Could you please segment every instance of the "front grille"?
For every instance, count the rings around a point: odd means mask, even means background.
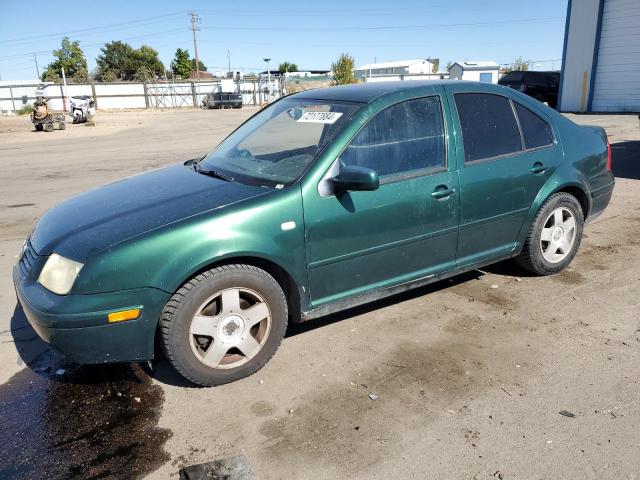
[[[24,251],[20,260],[19,265],[22,272],[25,276],[30,273],[34,263],[36,259],[36,253],[29,239],[27,239]]]

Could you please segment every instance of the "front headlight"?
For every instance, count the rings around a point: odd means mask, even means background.
[[[71,289],[83,265],[80,263],[61,256],[53,252],[46,262],[39,276],[38,281],[42,286],[54,293],[61,295],[66,295]]]

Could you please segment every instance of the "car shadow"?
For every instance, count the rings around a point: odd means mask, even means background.
[[[58,377],[53,374],[56,369],[65,367],[78,368],[72,364],[66,363],[64,359],[50,348],[37,334],[28,322],[20,305],[16,304],[11,321],[11,333],[21,360],[33,373],[53,381],[67,383],[78,381],[91,384],[94,377],[102,382],[111,375],[110,370],[116,378],[122,377],[122,368],[131,369],[134,364],[122,364],[90,365],[81,367],[85,373],[80,375]],[[521,277],[532,276],[528,272],[518,267],[513,260],[507,260],[489,266],[481,270],[475,270],[427,285],[329,315],[308,321],[289,325],[284,339],[289,338],[348,319],[446,289],[456,285],[481,278],[485,273],[489,273],[506,276]],[[157,355],[154,361],[139,363],[141,370],[147,375],[158,382],[167,385],[185,388],[199,387],[185,379],[174,370],[157,345],[156,349]]]
[[[135,472],[142,477],[154,471],[171,458],[162,448],[172,432],[158,426],[164,395],[162,387],[154,382],[135,364],[87,365],[83,366],[71,364],[55,353],[37,335],[27,320],[21,307],[18,303],[14,309],[9,330],[19,356],[18,364],[28,366],[17,372],[0,386],[0,422],[3,435],[3,453],[0,457],[0,478],[111,478],[114,472]]]
[[[612,166],[613,172],[616,178],[636,179],[636,180],[640,179],[640,141],[622,141],[622,142],[611,143],[612,157]]]
[[[50,348],[37,334],[28,321],[20,304],[16,303],[10,323],[10,332],[19,357],[19,365],[25,365],[31,373],[40,377],[54,382],[67,383],[79,382],[84,384],[101,383],[108,381],[114,381],[130,374],[129,370],[135,368],[134,363],[79,366],[69,362]],[[160,354],[157,360],[140,364],[140,369],[150,377],[164,384],[183,387],[191,387],[195,385],[181,377]],[[74,370],[82,369],[82,375],[55,375],[57,369]]]
[[[14,345],[19,356],[18,365],[25,365],[33,370],[44,362],[50,362],[56,355],[38,335],[28,322],[22,308],[19,303],[16,303],[10,322],[10,331]],[[45,376],[47,374],[37,371],[38,375]]]
[[[288,327],[285,338],[292,337],[298,335],[320,328],[357,316],[366,314],[376,310],[388,307],[416,298],[449,288],[456,285],[481,278],[484,274],[481,270],[473,270],[448,279],[442,280],[428,285],[403,292],[378,300],[322,317],[304,322],[292,324]]]

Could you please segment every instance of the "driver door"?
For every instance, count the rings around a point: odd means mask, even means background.
[[[335,191],[328,194],[321,184],[319,189],[308,189],[303,194],[311,304],[314,308],[339,299],[429,276],[454,268],[458,227],[458,175],[455,167],[447,163],[449,143],[440,94],[401,102],[378,113],[355,136],[322,182],[338,173],[340,165],[354,165],[374,169],[380,177],[380,187],[373,191]]]

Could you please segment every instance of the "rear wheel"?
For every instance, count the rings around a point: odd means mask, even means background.
[[[287,326],[287,303],[281,287],[267,272],[249,265],[226,265],[204,272],[186,283],[174,294],[165,307],[160,322],[162,344],[167,358],[180,374],[194,383],[204,386],[220,385],[251,375],[265,365],[279,347]]]
[[[551,196],[541,208],[532,225],[527,239],[521,253],[516,259],[519,265],[528,270],[539,275],[549,275],[559,272],[570,264],[577,252],[581,241],[584,222],[582,207],[576,198],[570,194],[562,192]]]
[[[52,132],[54,129],[53,123],[49,122],[44,125],[44,130],[47,132]]]

